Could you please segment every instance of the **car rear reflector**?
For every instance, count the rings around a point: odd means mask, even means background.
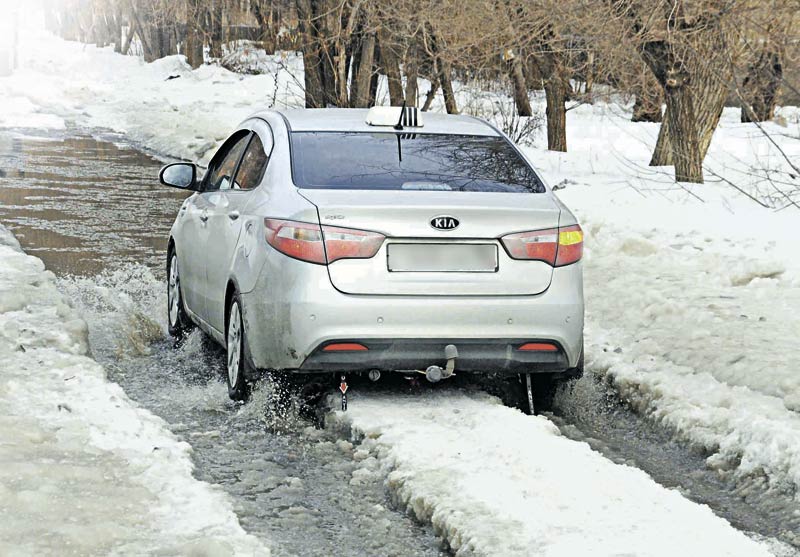
[[[519,260],[536,260],[546,262],[555,267],[564,266],[581,260],[583,247],[583,234],[579,225],[524,232],[506,235],[501,238],[502,243],[511,258]]]
[[[293,258],[317,264],[325,265],[341,259],[356,258],[371,258],[377,253],[385,238],[382,234],[366,231],[285,220],[265,219],[266,241],[277,250]]]
[[[525,343],[518,348],[518,350],[523,351],[546,351],[550,352],[554,351],[558,351],[558,347],[552,344],[548,343]]]
[[[359,343],[334,343],[326,346],[323,349],[324,352],[342,351],[368,351],[367,347]]]

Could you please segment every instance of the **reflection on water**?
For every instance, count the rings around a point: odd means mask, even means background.
[[[49,269],[59,273],[89,275],[133,261],[161,268],[169,228],[186,193],[158,185],[157,176],[161,163],[146,154],[92,138],[67,134],[59,138],[3,133],[0,137],[0,222],[12,230],[26,251],[41,258]]]

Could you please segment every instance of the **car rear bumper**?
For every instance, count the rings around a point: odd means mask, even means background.
[[[514,374],[533,371],[540,372],[559,372],[569,368],[567,356],[563,349],[557,346],[554,351],[524,351],[519,349],[532,339],[440,339],[418,338],[414,339],[351,339],[322,343],[306,359],[297,371],[309,373],[332,372],[361,372],[376,369],[382,371],[423,371],[430,365],[446,366],[445,346],[452,344],[457,348],[458,356],[455,360],[455,369],[460,372],[480,373],[487,372]],[[355,343],[368,349],[355,351],[325,351],[327,347],[341,342]]]
[[[332,286],[325,267],[297,261],[273,252],[267,261],[254,288],[241,296],[245,326],[253,364],[256,368],[308,372],[419,369],[444,363],[444,345],[455,344],[459,351],[455,371],[486,372],[563,371],[577,366],[583,343],[583,300],[581,263],[554,269],[550,287],[543,293],[531,296],[384,296],[343,294]],[[368,347],[369,351],[354,353],[323,353],[322,348],[327,342],[353,339]],[[560,348],[557,353],[518,353],[518,345],[535,341],[551,342]]]

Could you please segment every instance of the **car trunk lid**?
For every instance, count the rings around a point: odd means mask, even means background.
[[[318,207],[321,224],[379,232],[387,237],[377,254],[369,259],[345,259],[333,262],[328,266],[331,283],[340,291],[350,294],[391,295],[436,295],[440,296],[477,295],[536,295],[548,289],[552,276],[552,267],[545,262],[515,260],[509,257],[498,238],[510,233],[558,227],[560,209],[549,194],[468,192],[301,189],[301,194]],[[451,229],[436,229],[433,225],[452,226],[456,220],[457,226]]]

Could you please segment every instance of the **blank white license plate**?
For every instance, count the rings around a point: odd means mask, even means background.
[[[388,270],[394,272],[496,272],[498,267],[498,253],[496,244],[451,244],[419,243],[413,244],[393,243],[387,245]]]

